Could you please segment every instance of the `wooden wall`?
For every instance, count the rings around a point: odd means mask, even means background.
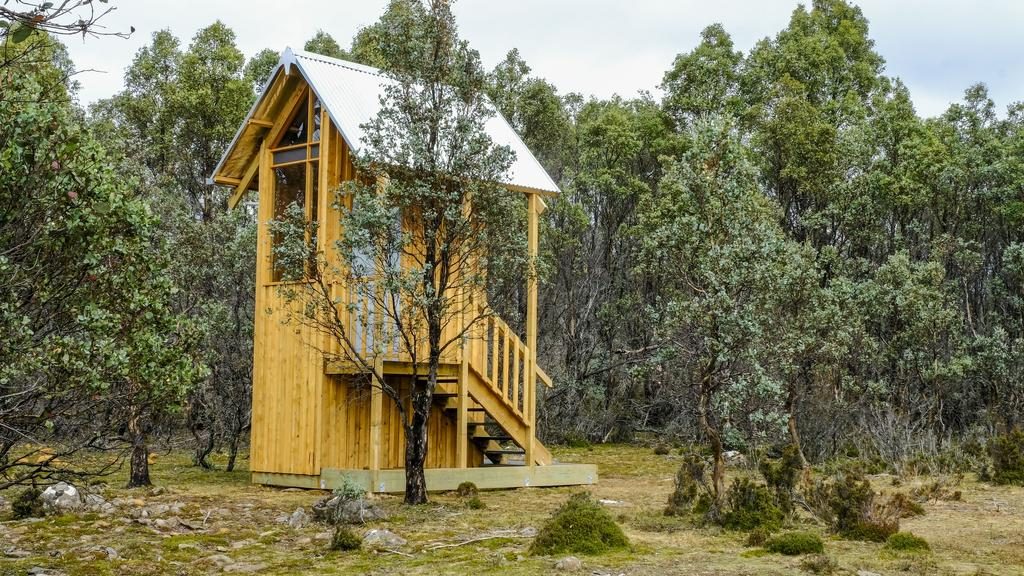
[[[349,469],[369,469],[370,401],[369,389],[343,377],[324,374],[322,354],[315,348],[332,349],[329,339],[311,329],[285,323],[288,303],[279,293],[280,283],[271,282],[270,237],[266,223],[272,219],[273,179],[267,147],[261,147],[258,247],[250,469],[258,473],[318,475],[322,468]],[[338,218],[332,207],[338,182],[355,176],[346,144],[324,114],[325,136],[322,142],[319,213],[322,221],[320,240],[325,251],[329,251],[339,233]],[[445,468],[458,467],[455,455],[457,426],[454,419],[436,406],[431,416],[428,444],[427,468]],[[404,464],[404,431],[398,410],[390,399],[384,398],[381,469],[402,468]],[[470,466],[482,464],[483,454],[472,444],[469,449]]]

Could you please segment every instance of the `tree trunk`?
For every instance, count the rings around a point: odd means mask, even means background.
[[[193,429],[192,433],[196,442],[195,452],[193,458],[193,465],[198,466],[204,469],[214,469],[208,458],[214,449],[215,443],[215,439],[211,426],[204,441],[201,429]]]
[[[132,443],[132,450],[130,460],[130,472],[127,487],[130,488],[150,486],[151,482],[149,474],[148,461],[149,452],[146,443],[146,436],[138,416],[134,416],[130,418],[128,428]]]
[[[796,450],[800,463],[803,468],[807,468],[808,464],[803,452],[799,433],[796,413],[797,397],[797,392],[795,383],[791,383],[789,387],[785,407],[788,416],[787,421],[788,432],[792,443]]]
[[[432,394],[437,382],[438,361],[432,358],[429,364],[427,383],[413,382],[412,409],[412,421],[406,428],[406,452],[405,463],[406,485],[404,500],[405,504],[426,504],[428,500],[424,469],[428,448],[427,437]]]
[[[230,472],[234,470],[236,460],[238,452],[238,435],[233,435],[229,442],[229,453],[226,467],[226,471]]]
[[[720,434],[714,424],[710,411],[710,392],[706,386],[702,386],[699,399],[699,417],[702,428],[708,439],[714,458],[712,477],[715,501],[719,502],[724,494],[724,481],[725,465],[723,453],[723,447]]]

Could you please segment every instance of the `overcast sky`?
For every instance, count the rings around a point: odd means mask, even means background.
[[[562,93],[573,91],[605,98],[615,93],[630,97],[642,90],[654,90],[676,54],[693,49],[702,28],[716,21],[723,24],[738,48],[746,52],[758,39],[774,35],[785,26],[797,2],[789,0],[532,0],[460,0],[454,5],[462,35],[478,49],[489,68],[516,46],[535,74],[553,82]],[[974,82],[986,82],[1000,110],[1013,101],[1024,99],[1024,2],[1017,0],[862,0],[859,4],[870,22],[872,39],[887,63],[887,74],[902,78],[909,87],[919,112],[927,116],[939,114]],[[69,48],[78,68],[104,71],[81,74],[83,104],[109,96],[120,89],[124,70],[139,47],[149,42],[153,32],[167,27],[187,45],[195,31],[219,18],[235,31],[239,48],[248,56],[265,47],[282,50],[287,46],[298,48],[321,27],[347,47],[356,30],[377,20],[387,1],[378,0],[112,0],[118,10],[102,22],[109,28],[121,30],[133,25],[137,31],[129,41],[112,38],[68,39]]]

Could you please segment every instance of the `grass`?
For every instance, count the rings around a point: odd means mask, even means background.
[[[222,469],[208,472],[190,466],[187,454],[175,452],[158,457],[152,469],[155,484],[169,488],[166,494],[151,497],[146,490],[123,490],[124,474],[107,479],[106,498],[140,499],[145,505],[185,503],[180,517],[198,529],[163,531],[130,520],[131,503],[113,516],[68,515],[40,520],[11,520],[9,504],[0,514],[0,542],[29,554],[23,558],[0,557],[0,575],[20,574],[37,565],[73,575],[220,574],[221,568],[209,558],[220,554],[261,569],[258,574],[504,574],[517,575],[556,574],[553,565],[558,556],[531,556],[527,553],[533,539],[520,531],[527,528],[539,529],[576,489],[563,488],[487,491],[485,509],[472,509],[456,494],[431,494],[430,505],[405,508],[399,496],[377,496],[375,502],[391,515],[388,519],[354,531],[376,528],[389,529],[410,541],[398,554],[366,551],[330,552],[332,529],[315,523],[296,530],[274,520],[313,503],[325,493],[314,491],[290,491],[250,485],[247,471],[223,472],[223,459],[215,461]],[[584,559],[587,571],[635,576],[696,573],[715,576],[806,574],[799,559],[746,548],[747,534],[696,525],[684,518],[669,518],[662,515],[681,457],[676,454],[657,456],[647,447],[597,445],[554,449],[555,457],[564,462],[592,462],[600,466],[600,484],[589,488],[595,499],[617,501],[606,506],[631,542],[630,548]],[[971,477],[958,486],[963,500],[928,502],[925,515],[904,519],[900,528],[923,538],[931,545],[931,554],[892,554],[882,544],[828,539],[825,544],[838,574],[856,574],[858,569],[883,574],[974,575],[1020,575],[1024,559],[1024,487],[983,485]],[[822,528],[804,516],[784,528],[825,535]],[[897,489],[907,491],[932,480],[912,477]],[[879,489],[894,492],[895,488],[879,477],[872,482]],[[115,548],[118,557],[108,559],[101,547]],[[730,470],[730,480],[744,474]],[[10,502],[12,490],[0,494]],[[486,540],[452,546],[487,536]]]

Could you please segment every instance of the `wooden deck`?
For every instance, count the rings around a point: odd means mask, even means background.
[[[425,470],[428,491],[454,491],[460,483],[467,481],[472,482],[480,489],[505,489],[527,487],[547,487],[596,484],[598,477],[597,466],[590,464],[554,464],[547,466],[504,465],[469,468],[438,468]],[[405,488],[405,473],[404,469],[368,470],[352,470],[324,469],[319,476],[266,473],[252,473],[253,483],[275,486],[330,490],[341,487],[343,477],[359,485],[369,492],[378,493],[403,493]]]

